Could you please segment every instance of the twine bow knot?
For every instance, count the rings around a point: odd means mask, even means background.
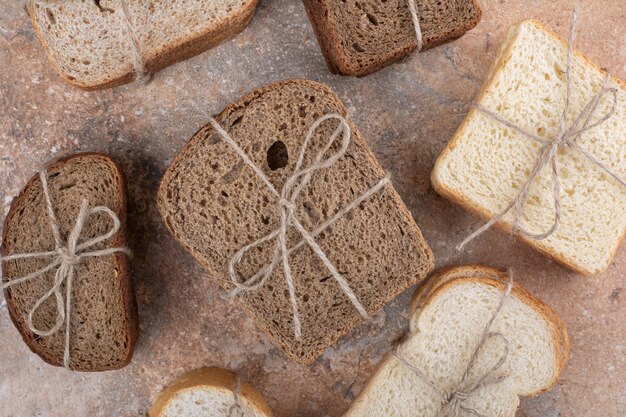
[[[459,384],[449,393],[442,389],[419,369],[412,364],[401,354],[399,344],[392,354],[397,360],[426,384],[442,399],[443,403],[435,417],[460,417],[462,412],[468,413],[478,417],[489,417],[466,405],[469,398],[476,392],[486,386],[498,384],[507,377],[500,372],[505,363],[509,353],[509,343],[502,333],[490,331],[491,326],[509,298],[513,283],[512,275],[509,273],[509,280],[503,295],[495,311],[486,325],[479,342],[472,355]],[[483,374],[477,377],[471,378],[478,357],[489,339],[499,339],[503,342],[504,348],[499,357],[497,362]]]
[[[76,266],[85,258],[111,255],[118,252],[130,254],[129,248],[117,247],[98,250],[89,250],[95,246],[113,237],[121,229],[121,222],[115,213],[107,207],[101,206],[90,208],[87,200],[83,200],[74,226],[65,245],[62,239],[57,219],[54,210],[48,184],[48,176],[46,172],[40,172],[39,176],[42,184],[47,212],[55,244],[54,250],[38,252],[8,255],[0,258],[0,289],[6,289],[25,282],[44,277],[46,273],[56,268],[53,284],[47,292],[37,300],[28,314],[27,321],[30,330],[35,334],[41,337],[46,337],[58,332],[65,322],[65,346],[63,364],[65,368],[70,369],[70,348],[71,308],[73,281]],[[3,283],[3,276],[2,266],[4,262],[36,258],[51,258],[50,262],[42,268],[25,276]],[[106,233],[81,243],[79,241],[85,223],[90,217],[100,213],[104,214],[110,218],[113,224],[112,228]],[[33,316],[42,304],[52,297],[56,299],[56,318],[55,323],[51,328],[46,330],[38,329],[33,322]],[[65,286],[65,299],[62,293]]]
[[[617,89],[608,86],[610,79],[610,74],[606,75],[602,87],[588,102],[569,128],[567,126],[567,119],[571,103],[572,89],[572,60],[577,14],[576,7],[572,15],[567,55],[566,86],[565,106],[561,116],[557,133],[551,140],[547,140],[512,123],[496,113],[478,104],[474,103],[472,107],[496,120],[505,126],[534,141],[538,142],[542,147],[533,169],[514,200],[503,210],[484,225],[469,235],[462,243],[457,246],[457,250],[462,250],[468,243],[488,230],[510,212],[514,209],[514,216],[511,233],[515,235],[522,235],[535,240],[543,240],[554,234],[558,228],[562,218],[561,197],[561,182],[558,171],[558,149],[571,148],[577,151],[621,185],[626,187],[626,181],[613,172],[608,166],[575,142],[581,135],[605,123],[615,114],[617,106]],[[521,221],[523,212],[530,195],[531,188],[544,168],[550,165],[553,185],[554,205],[554,219],[549,229],[544,232],[536,233],[529,230],[523,226]],[[608,112],[594,123],[592,121],[599,107],[602,98],[610,94],[613,100]]]
[[[315,240],[315,236],[325,230],[348,212],[385,187],[389,181],[389,177],[384,177],[378,183],[338,212],[311,232],[305,229],[296,215],[297,200],[303,190],[309,183],[314,172],[331,167],[346,153],[351,139],[351,131],[349,123],[343,116],[336,114],[328,114],[317,119],[310,128],[304,141],[293,173],[286,181],[281,191],[277,190],[264,173],[247,155],[218,123],[213,118],[209,119],[210,123],[223,139],[257,175],[277,198],[277,207],[281,222],[277,229],[238,250],[229,261],[228,269],[231,280],[235,288],[230,295],[235,296],[242,291],[255,291],[265,284],[281,261],[293,314],[294,331],[296,338],[300,338],[302,333],[296,291],[289,260],[291,254],[305,244],[309,246],[336,280],[340,288],[363,317],[369,317],[367,312],[345,279],[338,271]],[[248,251],[276,238],[272,261],[261,268],[250,278],[246,279],[241,278],[236,268]],[[337,120],[339,124],[327,142],[308,166],[303,167],[305,156],[312,138],[321,125],[329,120]],[[293,228],[303,237],[299,243],[288,249],[288,235],[289,228]],[[338,150],[326,158],[326,154],[336,142],[340,134],[341,138]]]

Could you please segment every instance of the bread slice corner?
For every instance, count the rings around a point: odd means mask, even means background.
[[[452,175],[457,172],[450,165],[463,155],[471,140],[490,137],[486,131],[479,135],[474,132],[478,125],[487,128],[507,129],[478,110],[471,107],[468,114],[438,158],[431,174],[431,182],[435,191],[449,200],[462,206],[485,221],[494,218],[499,212],[480,203],[475,195],[469,192],[465,180],[453,180]],[[530,19],[513,26],[509,29],[483,84],[474,102],[481,104],[487,100],[494,102],[496,86],[492,85],[493,80],[502,76],[514,54],[524,44],[531,44],[538,55],[566,54],[567,43],[536,19]],[[593,256],[578,255],[570,248],[561,247],[558,241],[554,241],[560,230],[546,240],[540,241],[523,236],[516,236],[519,240],[533,247],[553,260],[581,274],[589,276],[602,272],[608,267],[626,233],[626,221],[618,221],[624,218],[617,213],[624,211],[614,207],[615,214],[606,216],[611,218],[620,234],[602,243],[604,250],[596,250]],[[607,72],[595,64],[587,57],[574,49],[574,68],[582,68],[598,80],[602,79]],[[617,113],[612,117],[620,119],[619,123],[626,125],[626,82],[615,77],[611,77],[609,82],[619,88]],[[508,215],[494,226],[500,230],[510,233],[513,224]],[[614,163],[612,169],[619,174],[624,170]],[[531,138],[522,137],[523,141],[532,142],[529,146],[534,146]],[[597,169],[588,162],[587,169]],[[466,171],[463,176],[466,180],[469,175]],[[611,193],[616,193],[616,188],[612,187]],[[562,107],[554,112],[562,113]],[[558,120],[558,114],[551,117]],[[569,161],[560,163],[565,166]],[[535,163],[536,158],[530,162]]]
[[[411,306],[409,318],[412,331],[400,343],[402,357],[419,369],[441,390],[448,393],[456,389],[475,346],[484,330],[484,325],[500,301],[508,279],[507,274],[495,269],[478,265],[445,268],[432,276],[416,293]],[[485,386],[470,394],[465,405],[480,412],[507,417],[514,417],[521,396],[533,396],[549,390],[556,382],[564,366],[569,350],[569,341],[564,324],[557,314],[515,282],[508,300],[491,327],[491,332],[500,332],[509,342],[509,352],[503,366],[499,371],[505,378],[496,384]],[[435,391],[389,353],[382,361],[375,372],[344,417],[372,417],[382,415],[389,417],[409,417],[415,415],[435,415],[446,402]],[[492,367],[502,349],[501,342],[486,343],[478,358],[470,378],[477,378]],[[533,362],[539,357],[541,364]]]
[[[93,372],[119,369],[130,363],[139,332],[137,307],[133,290],[128,255],[119,252],[108,256],[86,258],[75,267],[71,318],[70,365],[72,370]],[[123,172],[117,164],[107,156],[99,153],[83,153],[60,159],[47,167],[49,188],[62,236],[66,236],[73,227],[82,199],[88,199],[90,207],[106,206],[115,212],[121,223],[121,229],[110,239],[100,244],[98,248],[126,246],[126,184]],[[19,253],[31,253],[54,248],[54,241],[43,197],[43,192],[39,175],[34,175],[12,203],[4,223],[2,252],[4,256]],[[29,330],[26,318],[35,301],[50,289],[55,271],[49,271],[44,277],[7,288],[4,293],[10,318],[29,348],[45,362],[54,366],[63,366],[65,329],[46,337],[38,337]],[[4,277],[6,281],[24,276],[46,265],[46,259],[27,259],[4,263]],[[81,234],[81,241],[106,233],[111,227],[109,220],[99,215],[88,218]],[[56,308],[51,299],[37,310],[33,318],[34,325],[39,329],[51,328],[56,316]],[[82,320],[85,324],[77,325]]]
[[[148,411],[148,417],[221,417],[229,415],[230,408],[235,402],[235,391],[237,387],[237,377],[235,373],[224,369],[212,367],[199,369],[188,373],[178,378],[159,395]],[[256,417],[274,417],[273,413],[260,393],[247,382],[241,382],[239,398],[239,403],[245,411],[245,416]]]
[[[111,88],[128,83],[137,78],[132,61],[132,51],[127,27],[123,23],[118,3],[110,0],[96,1],[59,1],[60,9],[47,8],[28,1],[26,8],[33,27],[52,66],[64,81],[78,88],[89,91]],[[166,8],[173,7],[168,1],[161,4],[151,0],[127,4],[133,20],[133,28],[141,44],[141,52],[146,74],[153,74],[168,66],[192,57],[216,46],[244,30],[254,15],[259,0],[223,0],[225,14],[218,20],[212,19],[210,12],[205,20],[194,16],[207,11],[206,2],[199,2],[197,10],[186,10],[169,20],[157,20],[163,16],[175,16]],[[158,33],[153,29],[160,24]]]

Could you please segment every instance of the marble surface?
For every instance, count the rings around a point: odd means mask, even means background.
[[[23,344],[4,307],[0,307],[0,417],[142,416],[159,391],[179,374],[205,365],[235,368],[262,391],[278,417],[297,416],[306,417],[341,416],[358,393],[389,346],[407,330],[406,308],[413,289],[406,291],[374,318],[343,338],[309,368],[289,362],[238,306],[229,304],[216,284],[164,229],[155,207],[155,193],[161,176],[176,153],[205,121],[232,101],[262,84],[290,77],[304,77],[327,83],[345,100],[350,100],[357,110],[354,119],[400,193],[434,251],[438,266],[471,262],[515,269],[519,281],[562,315],[568,327],[572,346],[570,360],[557,386],[549,393],[522,401],[517,417],[623,417],[626,413],[626,247],[622,244],[610,269],[595,277],[582,277],[563,268],[501,232],[491,231],[470,247],[461,260],[451,249],[479,223],[477,219],[434,193],[428,179],[435,160],[467,113],[468,105],[480,87],[506,29],[522,19],[537,17],[564,37],[567,31],[572,0],[481,0],[485,15],[478,27],[458,41],[420,54],[363,79],[333,76],[327,70],[301,2],[294,0],[262,0],[254,20],[244,33],[213,50],[161,71],[148,86],[132,85],[100,92],[85,93],[64,84],[50,67],[19,2],[0,0],[0,211],[5,215],[13,198],[29,178],[49,160],[80,151],[105,151],[122,164],[129,180],[129,218],[135,287],[141,317],[141,334],[133,362],[123,370],[96,374],[71,373],[46,365]],[[626,78],[626,3],[622,0],[581,0],[578,48],[622,79]]]

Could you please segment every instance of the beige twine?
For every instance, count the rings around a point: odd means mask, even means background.
[[[151,77],[146,68],[145,62],[140,51],[142,50],[140,40],[134,29],[132,18],[125,0],[118,0],[120,9],[122,12],[122,21],[125,27],[128,37],[130,47],[130,56],[131,62],[135,76],[135,80],[141,83],[147,83]],[[61,10],[63,4],[55,3],[44,1],[34,1],[34,0],[29,3],[46,9]]]
[[[463,412],[471,414],[477,417],[489,417],[465,405],[470,396],[485,386],[497,384],[507,377],[498,373],[506,362],[509,352],[509,343],[502,333],[496,332],[490,332],[490,328],[510,296],[513,284],[512,275],[509,271],[509,280],[499,304],[485,327],[479,343],[474,351],[466,368],[459,384],[449,393],[442,389],[429,378],[420,370],[407,361],[400,352],[399,344],[392,355],[408,369],[417,376],[445,401],[437,413],[435,417],[458,417]],[[504,349],[497,363],[484,374],[472,382],[469,376],[476,363],[477,358],[487,341],[493,338],[498,338],[504,342]]]
[[[482,234],[494,225],[513,209],[515,209],[515,215],[512,230],[512,234],[520,234],[535,240],[542,240],[550,236],[557,230],[562,216],[561,201],[561,183],[557,167],[557,151],[562,148],[570,147],[580,152],[591,162],[617,181],[621,186],[626,186],[626,182],[615,173],[606,165],[576,143],[577,139],[583,134],[604,123],[612,117],[616,110],[617,104],[617,89],[607,87],[611,76],[607,74],[601,89],[587,104],[571,126],[566,129],[567,118],[572,94],[571,77],[573,50],[577,12],[576,7],[572,15],[567,58],[567,68],[566,72],[567,86],[565,108],[561,116],[558,133],[552,140],[546,140],[517,126],[495,113],[475,103],[471,106],[493,118],[507,127],[543,145],[533,170],[514,200],[502,211],[483,226],[468,236],[462,243],[457,246],[457,250],[462,250],[468,243]],[[550,163],[553,184],[555,216],[551,228],[543,233],[534,233],[524,228],[521,222],[522,213],[530,194],[531,188],[540,173]],[[598,108],[601,99],[607,94],[611,94],[613,98],[613,103],[609,112],[596,122],[590,122]]]
[[[76,222],[65,244],[62,239],[58,221],[55,214],[48,184],[48,172],[40,172],[39,176],[41,181],[49,220],[55,242],[55,250],[18,254],[0,257],[0,291],[37,278],[44,278],[47,272],[57,268],[53,284],[49,291],[39,298],[28,314],[28,328],[35,334],[41,337],[49,336],[58,332],[65,322],[65,344],[63,362],[65,368],[70,369],[70,327],[72,291],[75,268],[84,258],[107,256],[119,252],[130,254],[130,250],[125,247],[109,248],[100,250],[86,251],[90,248],[113,237],[121,227],[121,222],[115,213],[107,207],[101,206],[90,208],[87,199],[83,200],[80,209]],[[26,276],[3,283],[4,277],[2,266],[3,262],[25,259],[44,258],[52,258],[48,265]],[[88,218],[99,213],[107,215],[113,222],[113,226],[106,234],[92,238],[82,243],[78,243],[84,225]],[[54,326],[48,330],[41,330],[36,328],[33,323],[33,315],[44,302],[53,295],[55,296],[56,302],[57,317]],[[62,290],[64,282],[66,292],[64,300]]]
[[[420,22],[418,12],[418,8],[416,4],[415,0],[407,0],[409,9],[412,19],[415,31],[416,38],[417,44],[417,52],[421,51],[423,47],[423,36]]]
[[[236,386],[233,392],[234,402],[230,407],[228,417],[246,417],[241,402],[241,394],[242,384],[240,374],[236,374]]]
[[[296,216],[296,200],[304,188],[309,182],[313,173],[319,170],[328,168],[335,164],[346,152],[351,139],[351,130],[347,120],[339,114],[329,114],[321,117],[314,122],[309,131],[302,146],[299,157],[292,175],[288,179],[279,193],[261,169],[256,165],[219,124],[215,119],[209,118],[210,123],[223,139],[257,175],[277,198],[277,207],[280,217],[280,227],[267,235],[241,248],[231,259],[228,266],[231,279],[236,288],[231,294],[235,296],[241,291],[256,291],[266,283],[281,260],[293,312],[294,328],[296,339],[301,337],[301,325],[294,281],[288,257],[303,245],[308,244],[336,280],[340,288],[363,317],[368,318],[368,313],[360,302],[347,282],[337,270],[317,243],[315,237],[364,201],[387,186],[390,181],[388,177],[384,177],[374,186],[348,205],[337,212],[333,217],[322,224],[312,232],[306,230]],[[272,261],[263,267],[253,276],[245,281],[240,279],[236,267],[248,251],[272,239],[276,239]],[[338,120],[340,123],[323,148],[308,167],[302,168],[305,154],[310,141],[319,127],[327,120]],[[291,248],[287,247],[287,234],[290,227],[294,227],[303,238],[300,242]],[[341,148],[338,152],[324,160],[324,155],[335,141],[342,132]]]

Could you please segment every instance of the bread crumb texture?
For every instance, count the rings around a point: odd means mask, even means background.
[[[228,291],[234,288],[227,271],[229,259],[242,247],[276,230],[279,226],[278,200],[268,188],[209,125],[199,131],[177,157],[162,180],[158,202],[163,219],[174,235]],[[400,292],[419,281],[433,266],[433,256],[412,218],[390,184],[315,237],[317,242],[349,284],[368,312],[375,312]],[[239,294],[238,299],[289,356],[300,362],[310,362],[338,338],[360,321],[361,317],[319,258],[305,245],[290,256],[303,332],[301,339],[295,340],[291,307],[282,268],[278,267],[263,287],[256,291]],[[327,87],[310,81],[291,80],[262,88],[227,108],[217,119],[255,164],[259,165],[278,191],[293,172],[304,139],[312,123],[324,114],[337,113],[345,115],[343,105]],[[297,202],[296,215],[305,228],[311,231],[379,182],[386,175],[353,125],[352,140],[345,156],[330,168],[317,171]],[[271,240],[248,252],[237,268],[242,277],[251,277],[272,259],[276,240]],[[311,140],[303,166],[308,166],[336,128],[338,122],[333,120],[323,124]],[[288,234],[289,248],[298,243],[302,237],[291,227]],[[335,143],[328,152],[337,152],[339,143]]]
[[[416,330],[404,340],[401,346],[402,356],[418,369],[439,388],[448,394],[457,390],[470,360],[487,324],[502,298],[504,286],[486,283],[479,280],[456,279],[430,297],[422,307],[411,316],[411,327]],[[519,396],[534,395],[550,387],[560,372],[558,340],[554,336],[554,324],[526,299],[513,292],[491,326],[490,332],[500,332],[508,342],[508,355],[498,373],[507,377],[499,383],[482,387],[472,393],[463,405],[485,415],[501,417],[513,417],[519,404]],[[387,356],[365,389],[350,408],[344,417],[368,417],[387,416],[392,417],[435,416],[445,402],[432,388],[394,357]],[[489,372],[503,355],[505,345],[501,338],[491,338],[486,341],[467,380],[473,382]]]
[[[541,144],[506,127],[482,112],[472,110],[469,115],[437,162],[433,175],[433,183],[437,191],[488,218],[500,212],[516,197],[536,163]],[[607,269],[626,228],[626,189],[575,149],[562,148],[558,151],[557,166],[562,188],[561,196],[562,216],[559,227],[554,234],[542,241],[528,240],[531,245],[581,273],[592,274]],[[565,107],[567,45],[533,21],[527,21],[512,29],[493,74],[477,101],[521,128],[548,140],[557,134],[561,115]],[[613,79],[610,85],[618,89],[616,111],[608,121],[580,136],[576,142],[622,178],[626,178],[626,96],[623,82]],[[545,232],[551,227],[555,214],[551,168],[548,164],[534,183],[522,216],[522,224],[534,233]],[[573,58],[572,93],[567,122],[570,126],[594,94],[602,88],[605,73],[579,54]],[[612,99],[609,93],[601,100],[594,120],[598,120],[611,109]],[[508,229],[513,221],[512,211],[502,221]]]
[[[136,312],[126,254],[118,254],[85,258],[76,264],[72,287],[70,357],[72,369],[93,371],[120,368],[130,361],[136,336]],[[125,228],[125,194],[123,177],[115,164],[105,156],[93,154],[71,157],[48,168],[50,193],[63,242],[73,229],[83,199],[87,199],[91,207],[104,206],[111,208],[118,216]],[[54,249],[55,245],[40,178],[36,176],[28,184],[13,204],[6,221],[3,245],[7,253],[30,253]],[[10,287],[5,293],[12,319],[27,344],[48,363],[61,366],[65,347],[65,325],[55,334],[44,337],[35,336],[28,328],[27,317],[37,300],[50,290],[53,284],[56,268],[38,278]],[[51,258],[31,258],[9,262],[5,265],[5,277],[9,280],[25,276],[48,265]],[[113,227],[109,216],[99,213],[88,218],[82,230],[80,242],[105,234]],[[53,295],[37,309],[33,317],[34,327],[44,330],[53,327],[57,316],[56,302]],[[96,250],[125,245],[125,233],[122,229],[116,236],[91,248]]]
[[[29,7],[34,26],[53,64],[66,80],[87,88],[96,87],[117,82],[125,77],[132,78],[133,71],[131,37],[118,2],[113,0],[55,0],[59,7],[46,7],[35,4]],[[179,60],[175,55],[194,55],[203,51],[202,42],[206,47],[215,46],[212,42],[198,41],[209,33],[223,41],[223,35],[233,35],[231,26],[243,30],[242,19],[247,22],[258,0],[147,0],[126,0],[133,27],[140,45],[141,55],[150,73]],[[164,58],[169,62],[160,62]]]
[[[372,0],[303,0],[323,51],[332,69],[338,72],[350,75],[366,75],[405,56],[417,47],[416,33],[407,0],[392,0],[388,1]],[[474,0],[416,0],[423,40],[423,49],[427,49],[457,38],[475,26],[481,18],[481,10]]]

